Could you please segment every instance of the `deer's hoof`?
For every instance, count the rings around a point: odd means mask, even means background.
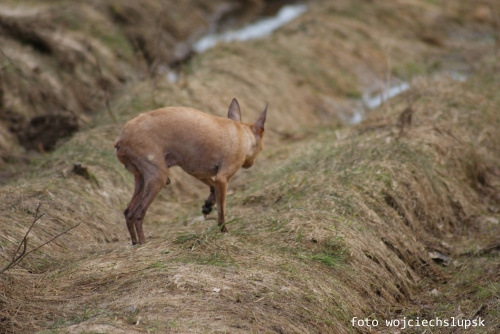
[[[206,200],[204,205],[202,207],[202,212],[204,215],[208,215],[212,210],[213,206],[213,202]]]

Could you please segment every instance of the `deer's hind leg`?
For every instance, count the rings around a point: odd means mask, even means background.
[[[126,219],[129,215],[130,210],[134,205],[138,198],[141,194],[144,188],[144,181],[143,177],[141,173],[137,171],[134,175],[135,186],[133,195],[131,200],[124,211],[124,213],[128,230],[131,237],[132,244],[137,244],[138,242],[137,237],[134,226],[134,222],[130,219]]]
[[[135,174],[137,195],[134,191],[134,196],[124,213],[133,244],[141,244],[145,243],[145,239],[142,227],[142,222],[148,208],[166,183],[168,179],[166,167],[161,167],[151,164],[146,164],[137,167],[141,172]]]

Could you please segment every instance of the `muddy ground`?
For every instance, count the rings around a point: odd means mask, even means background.
[[[22,2],[7,1],[0,6],[2,60],[0,113],[4,129],[0,141],[3,159],[0,197],[0,268],[9,263],[35,216],[38,203],[43,216],[35,224],[26,243],[28,252],[71,227],[76,226],[0,275],[0,333],[220,333],[493,333],[500,330],[499,304],[500,136],[498,55],[498,5],[488,1],[339,1],[308,1],[308,11],[272,35],[259,40],[221,44],[203,54],[190,56],[179,63],[173,50],[183,47],[226,13],[238,14],[242,23],[262,8],[259,1],[214,3],[209,6],[194,1],[178,7],[165,2],[143,1],[143,8],[127,2],[103,1],[83,5],[74,1]],[[209,192],[206,187],[173,167],[169,184],[149,209],[144,225],[148,244],[131,247],[122,212],[131,197],[134,181],[115,158],[112,144],[124,123],[138,113],[166,105],[186,105],[224,117],[232,97],[238,97],[245,122],[256,119],[265,104],[269,102],[265,147],[252,170],[240,171],[231,183],[227,206],[228,234],[218,234],[213,218],[204,220],[200,208]],[[409,82],[412,88],[366,114],[366,119],[358,125],[345,125],[366,95],[400,82]],[[28,138],[37,124],[40,137],[52,131],[55,124],[67,132],[49,144]],[[169,82],[161,66],[175,67],[179,74],[178,82]],[[434,326],[422,322],[435,319],[449,322]],[[386,320],[400,320],[398,325],[387,326]],[[159,36],[150,43],[151,30]]]

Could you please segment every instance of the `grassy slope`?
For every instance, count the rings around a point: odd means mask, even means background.
[[[94,113],[109,106],[110,99],[121,91],[123,87],[138,78],[153,73],[164,75],[168,68],[186,57],[190,50],[189,45],[206,32],[222,17],[238,9],[237,3],[218,0],[209,2],[157,0],[127,1],[106,0],[91,2],[56,0],[21,1],[5,0],[0,5],[0,130],[0,165],[23,154],[23,147],[33,150],[46,151],[52,150],[56,139],[69,136],[59,122],[65,121],[75,126],[85,126]],[[256,1],[251,4],[239,4],[251,14],[255,13],[261,2]],[[51,118],[44,124],[43,120],[58,114],[58,122]]]
[[[453,303],[459,299],[465,316],[473,314],[482,303],[488,305],[481,315],[487,317],[490,329],[497,325],[498,306],[493,300],[498,291],[498,279],[494,274],[498,261],[492,253],[477,251],[475,247],[494,244],[498,201],[498,160],[494,155],[498,141],[498,78],[488,75],[472,76],[467,83],[428,79],[415,83],[413,90],[372,115],[364,124],[352,129],[311,131],[306,139],[291,135],[318,123],[324,112],[324,96],[357,95],[358,69],[366,67],[362,53],[375,60],[370,74],[384,77],[386,53],[375,37],[383,33],[361,22],[392,28],[391,1],[378,5],[378,22],[371,22],[370,9],[340,2],[336,5],[320,4],[312,12],[267,40],[254,42],[250,51],[242,45],[222,46],[194,60],[179,87],[158,83],[159,91],[150,91],[148,81],[130,88],[127,97],[116,103],[121,122],[137,111],[160,104],[185,104],[221,114],[231,96],[242,96],[245,119],[253,119],[263,100],[270,99],[274,108],[270,116],[268,145],[254,169],[238,177],[232,186],[235,192],[228,200],[230,233],[222,236],[214,231],[214,221],[199,221],[199,208],[204,192],[190,191],[191,182],[174,172],[174,184],[164,192],[149,211],[145,228],[149,244],[130,249],[120,211],[130,195],[131,181],[108,148],[120,127],[102,116],[95,128],[78,134],[52,154],[33,162],[34,166],[22,179],[2,187],[2,247],[11,252],[28,224],[37,202],[42,202],[42,211],[48,213],[30,239],[32,245],[77,222],[85,223],[25,262],[26,269],[14,269],[0,280],[0,308],[5,330],[72,332],[219,331],[242,332],[350,332],[364,329],[350,327],[352,316],[382,319],[399,315],[431,317],[433,310],[444,316],[457,315]],[[397,117],[409,100],[413,101],[414,119],[412,128],[398,139]],[[351,56],[349,42],[342,43],[330,31],[356,27],[352,40],[361,32],[357,56]],[[434,264],[426,252],[431,249],[450,254],[459,262],[444,270]],[[409,49],[394,47],[398,70],[415,61]],[[78,160],[88,164],[93,177],[88,181],[71,173],[72,164]],[[407,31],[383,38],[390,44],[413,36],[411,23]],[[443,294],[437,306],[424,295],[436,285]],[[319,67],[332,70],[314,70],[328,50],[337,60]],[[420,3],[409,12],[438,8]],[[467,290],[470,298],[457,298],[459,290]],[[473,267],[469,277],[459,273]],[[333,53],[335,42],[344,49]],[[332,25],[322,33],[317,32],[328,23]],[[348,13],[361,16],[347,21]],[[421,52],[428,47],[415,41]],[[292,58],[290,47],[301,56]],[[346,22],[333,24],[332,17]]]

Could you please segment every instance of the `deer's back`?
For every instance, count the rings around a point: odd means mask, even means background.
[[[117,142],[127,147],[129,151],[136,155],[157,159],[161,157],[169,166],[178,165],[190,174],[201,176],[206,173],[213,174],[214,166],[230,160],[241,160],[243,154],[241,126],[230,119],[210,115],[191,108],[181,107],[170,107],[155,110],[140,115],[126,123]]]

